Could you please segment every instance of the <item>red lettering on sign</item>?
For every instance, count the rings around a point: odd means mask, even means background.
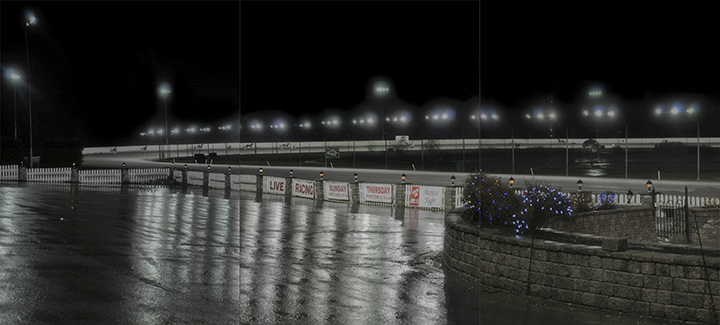
[[[410,201],[411,206],[417,206],[419,205],[420,195],[420,188],[418,187],[414,186],[411,188],[411,192]]]

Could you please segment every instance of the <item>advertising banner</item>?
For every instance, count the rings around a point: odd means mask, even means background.
[[[303,180],[297,179],[293,179],[293,195],[295,196],[313,199],[314,197],[314,181]]]
[[[443,200],[443,187],[437,186],[422,186],[408,185],[410,188],[410,206],[428,208],[442,208]]]
[[[371,202],[392,203],[393,197],[392,184],[382,184],[366,183],[362,183],[360,186],[362,198],[365,202]]]
[[[411,143],[408,135],[397,135],[395,136],[397,144],[410,145],[410,143]]]
[[[263,192],[267,193],[276,194],[285,194],[285,179],[280,177],[273,177],[265,176],[263,179]]]
[[[349,195],[349,187],[348,183],[334,182],[324,182],[324,187],[325,195],[325,199],[342,200],[348,201],[350,196]]]

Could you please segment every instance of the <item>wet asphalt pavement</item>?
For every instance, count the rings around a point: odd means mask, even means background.
[[[265,195],[260,201],[252,193],[155,186],[103,186],[27,183],[0,183],[0,324],[480,324],[665,324],[669,322],[597,310],[487,289],[480,290],[442,270],[442,257],[444,212],[325,202]]]
[[[289,204],[280,197],[264,195],[262,202],[241,200],[241,280],[240,297],[241,323],[264,324],[446,324],[448,319],[443,272],[440,265],[443,242],[443,213],[410,209],[391,209],[387,207],[320,202],[295,198]],[[470,314],[477,320],[477,309]]]
[[[237,324],[239,311],[239,205],[238,194],[192,189],[185,191],[154,186],[112,187],[79,186],[67,184],[1,183],[0,188],[0,324]]]

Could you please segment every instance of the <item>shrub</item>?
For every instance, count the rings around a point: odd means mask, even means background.
[[[581,191],[576,194],[572,196],[571,203],[572,201],[572,207],[575,212],[586,212],[592,210],[592,200],[591,193],[587,191]]]
[[[511,228],[514,214],[518,211],[520,204],[518,196],[514,194],[512,190],[497,178],[489,176],[482,172],[475,172],[467,178],[464,189],[466,206],[472,217],[472,221],[481,226],[507,228]]]
[[[574,212],[569,194],[563,193],[558,190],[541,184],[530,185],[526,191],[522,193],[522,207],[515,219],[513,225],[516,229],[516,234],[532,234],[553,218],[559,218],[570,217]]]
[[[531,234],[544,225],[553,218],[562,217],[570,217],[573,213],[572,203],[569,195],[542,184],[531,185],[519,196],[497,178],[489,176],[481,172],[476,172],[469,176],[466,181],[464,191],[467,210],[464,216],[482,227],[491,227],[511,232],[517,235],[524,234]]]
[[[615,193],[609,192],[605,192],[598,195],[598,205],[594,208],[597,210],[602,210],[611,209],[615,207],[615,203],[614,202],[617,195]]]

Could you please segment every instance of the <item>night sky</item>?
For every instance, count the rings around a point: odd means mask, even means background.
[[[508,124],[484,126],[488,137],[509,137],[508,125],[512,126],[517,134],[547,136],[546,126],[523,119],[525,114],[539,107],[554,107],[574,137],[594,136],[595,121],[582,115],[583,108],[601,105],[618,108],[616,118],[599,123],[603,135],[619,135],[627,123],[631,137],[695,137],[695,120],[689,117],[673,118],[667,113],[675,103],[682,103],[686,109],[695,102],[702,108],[698,114],[703,136],[719,136],[718,119],[720,84],[717,77],[718,65],[711,17],[703,15],[702,8],[620,7],[608,3],[590,8],[539,5],[482,3],[482,26],[477,2],[297,2],[289,3],[243,2],[241,7],[242,89],[241,107],[246,139],[260,136],[249,131],[249,123],[260,121],[268,127],[279,115],[296,122],[310,120],[315,123],[315,135],[321,134],[318,122],[335,113],[345,120],[343,126],[367,109],[380,113],[380,102],[368,94],[369,82],[374,76],[388,76],[393,83],[394,104],[387,100],[383,109],[389,116],[401,106],[412,108],[415,130],[424,126],[422,119],[433,102],[466,103],[476,100],[481,85],[483,107],[496,109]],[[603,90],[603,99],[589,98],[588,91],[596,86]],[[656,105],[665,105],[665,115],[656,118],[653,114]],[[457,136],[461,127],[447,128],[448,136]],[[459,106],[458,117],[468,114],[468,107]]]
[[[159,84],[166,81],[173,90],[168,102],[169,127],[212,126],[238,120],[239,78],[239,2],[12,2],[2,1],[0,5],[2,66],[4,75],[8,68],[19,68],[24,79],[27,64],[24,34],[24,13],[31,9],[37,17],[37,23],[28,29],[32,94],[33,129],[35,141],[46,136],[83,138],[88,145],[127,144],[137,140],[138,134],[150,127],[164,127],[164,105],[157,92]],[[2,136],[12,136],[13,86],[5,76],[2,80]],[[18,85],[18,122],[19,134],[27,133],[27,88]]]
[[[708,7],[638,7],[609,3],[590,7],[576,6],[483,3],[481,14],[478,2],[362,1],[279,2],[275,1],[175,2],[0,2],[0,23],[2,136],[12,136],[13,86],[4,73],[14,66],[25,72],[24,12],[31,8],[39,21],[28,30],[34,128],[36,137],[82,137],[88,145],[121,145],[141,142],[138,133],[164,124],[163,102],[157,91],[161,82],[167,81],[173,89],[168,101],[170,127],[211,126],[238,123],[238,103],[246,137],[249,121],[259,117],[269,124],[272,117],[309,118],[316,123],[330,112],[336,112],[346,120],[367,109],[379,112],[378,101],[369,95],[370,79],[385,75],[392,83],[391,97],[383,103],[386,116],[406,107],[414,114],[415,129],[424,127],[420,121],[434,101],[458,105],[458,118],[470,113],[464,104],[475,102],[481,88],[482,107],[496,110],[517,132],[543,134],[545,128],[522,118],[536,107],[554,107],[574,136],[589,137],[595,124],[582,116],[583,107],[600,103],[590,101],[587,90],[598,85],[603,91],[602,104],[618,107],[617,120],[600,125],[603,133],[617,133],[627,123],[634,136],[695,136],[695,121],[689,118],[657,118],[651,113],[658,104],[699,102],[702,136],[719,136],[720,85],[716,29]],[[26,88],[18,86],[18,128],[27,134]],[[508,137],[507,127],[488,125],[487,137]]]

